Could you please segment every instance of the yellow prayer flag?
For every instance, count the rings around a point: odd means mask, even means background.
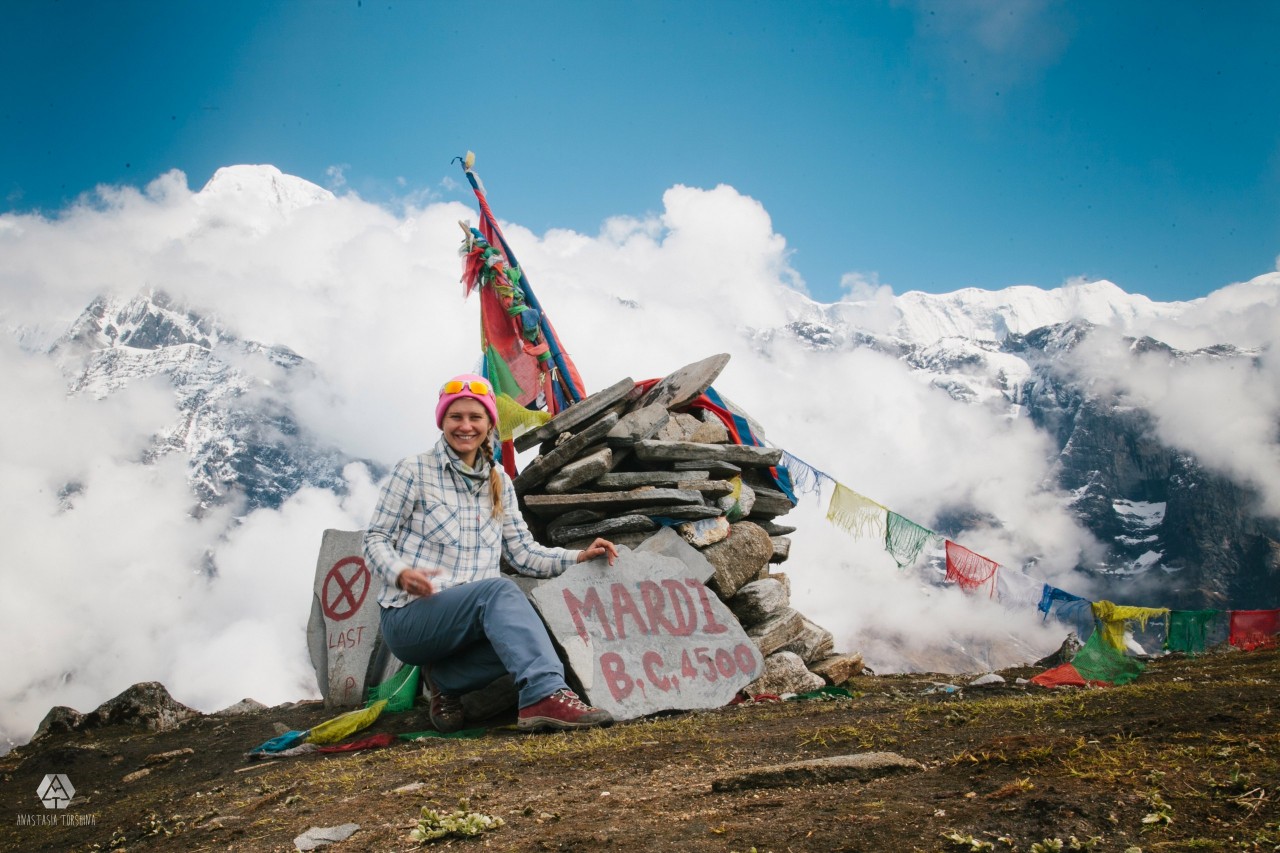
[[[837,482],[828,507],[827,519],[838,527],[859,538],[870,536],[883,540],[885,536],[888,511],[885,507],[851,490]]]
[[[522,432],[540,427],[552,418],[550,412],[531,410],[521,405],[507,394],[501,392],[496,398],[498,417],[499,439],[504,442],[511,440],[518,432]]]
[[[306,739],[306,743],[321,744],[335,743],[362,729],[366,728],[376,720],[386,706],[388,700],[382,699],[365,708],[345,713],[311,728]]]
[[[1099,622],[1102,639],[1110,646],[1119,651],[1125,651],[1124,636],[1126,621],[1137,620],[1143,629],[1148,619],[1166,614],[1168,608],[1151,608],[1116,605],[1108,600],[1092,602],[1092,610],[1095,617]]]

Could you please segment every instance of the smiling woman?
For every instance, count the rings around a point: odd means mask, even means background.
[[[444,732],[458,731],[466,724],[461,696],[510,673],[519,692],[518,726],[525,729],[586,727],[613,722],[609,713],[583,704],[566,684],[563,668],[542,622],[520,588],[498,570],[502,556],[524,576],[555,577],[575,563],[605,555],[611,565],[618,554],[613,544],[600,538],[581,551],[544,547],[534,540],[520,514],[511,480],[494,462],[492,436],[498,417],[493,387],[482,377],[465,373],[443,384],[435,418],[444,435],[431,451],[399,462],[384,488],[365,537],[364,550],[367,563],[384,582],[379,599],[383,635],[394,654],[402,661],[422,666],[432,690],[430,715],[434,726]]]

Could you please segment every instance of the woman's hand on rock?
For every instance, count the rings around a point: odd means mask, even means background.
[[[585,549],[580,552],[577,558],[577,562],[581,563],[603,555],[607,555],[608,564],[612,566],[617,558],[618,554],[616,546],[611,542],[602,538],[597,538]]]

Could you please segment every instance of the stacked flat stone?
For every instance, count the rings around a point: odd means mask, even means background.
[[[714,383],[730,358],[723,353],[681,368],[644,391],[629,377],[567,408],[541,427],[515,437],[518,452],[540,447],[538,456],[525,466],[514,482],[525,518],[540,542],[578,549],[600,536],[635,549],[666,524],[705,556],[717,571],[708,585],[726,603],[765,657],[765,673],[747,688],[747,693],[800,693],[844,681],[861,671],[861,656],[833,654],[834,637],[790,607],[787,577],[770,570],[788,559],[794,527],[776,522],[794,506],[773,482],[768,469],[781,461],[781,449],[734,444],[724,424],[712,413],[687,407]],[[755,421],[728,404],[751,424],[758,437],[763,435]]]

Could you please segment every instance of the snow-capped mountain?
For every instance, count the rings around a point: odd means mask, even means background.
[[[1105,547],[1105,555],[1080,568],[1115,584],[1159,580],[1163,600],[1182,607],[1268,606],[1280,564],[1280,527],[1258,505],[1256,490],[1199,459],[1196,449],[1160,438],[1147,403],[1100,375],[1081,354],[1105,338],[1123,335],[1126,352],[1152,354],[1180,364],[1256,364],[1268,342],[1217,340],[1213,345],[1179,349],[1150,333],[1176,324],[1207,301],[1157,303],[1105,281],[1077,282],[1051,290],[1018,286],[996,291],[968,289],[949,294],[870,292],[823,305],[794,290],[779,286],[782,317],[744,332],[748,345],[763,353],[784,340],[820,353],[868,348],[900,361],[922,380],[961,403],[987,408],[998,417],[1027,419],[1048,436],[1057,452],[1054,483],[1072,512]],[[102,398],[138,380],[164,376],[173,387],[181,417],[156,435],[149,458],[180,452],[188,459],[193,494],[202,507],[242,498],[247,508],[278,505],[305,484],[340,490],[347,452],[319,443],[289,407],[289,384],[315,378],[308,363],[280,342],[254,343],[174,302],[157,290],[128,299],[98,298],[52,347],[73,393]],[[200,212],[199,228],[223,227],[256,233],[336,202],[333,193],[265,165],[222,168],[192,200]],[[1246,283],[1254,300],[1274,310],[1280,290],[1280,273]],[[941,532],[960,540],[975,517],[956,506]]]
[[[330,191],[297,177],[285,174],[272,165],[239,166],[221,167],[194,197],[210,227],[234,227],[250,231],[261,231],[285,221],[299,210],[332,201],[336,198]]]
[[[336,490],[343,488],[342,468],[352,457],[315,441],[290,411],[285,393],[291,384],[309,372],[308,362],[286,348],[241,340],[209,319],[177,305],[163,292],[149,292],[130,299],[101,297],[93,301],[50,350],[68,377],[69,392],[102,399],[134,383],[162,375],[171,384],[180,416],[155,435],[145,461],[176,453],[186,457],[193,496],[201,509],[235,500],[244,511],[277,506],[304,485]]]
[[[786,326],[754,332],[756,344],[766,350],[783,335],[821,352],[868,347],[904,362],[924,380],[962,402],[985,406],[1011,417],[1028,418],[1051,438],[1058,453],[1054,486],[1068,496],[1070,510],[1106,548],[1103,558],[1078,568],[1095,576],[1106,593],[1123,600],[1130,584],[1155,585],[1170,606],[1189,608],[1271,607],[1280,566],[1280,523],[1260,510],[1257,491],[1201,463],[1193,450],[1160,440],[1150,410],[1073,355],[1095,337],[1124,333],[1124,349],[1131,354],[1155,354],[1184,368],[1211,363],[1250,369],[1264,350],[1221,343],[1185,352],[1141,332],[1163,321],[1175,321],[1198,303],[1159,303],[1129,294],[1107,281],[1096,281],[1046,291],[1026,286],[997,291],[966,290],[944,295],[909,293],[896,297],[818,305],[797,294]],[[1280,275],[1270,274],[1253,282],[1271,302],[1280,290]],[[964,527],[942,532],[961,539]]]
[[[1072,513],[1106,546],[1106,557],[1080,570],[1095,574],[1122,600],[1125,584],[1158,572],[1163,599],[1180,608],[1245,606],[1270,599],[1272,579],[1280,567],[1280,533],[1274,520],[1255,513],[1256,494],[1197,463],[1196,457],[1155,439],[1150,414],[1080,371],[1069,356],[1100,328],[1082,319],[1056,322],[1024,332],[1011,332],[1034,320],[1057,319],[1080,310],[1080,301],[1020,287],[1017,300],[968,293],[951,304],[941,297],[903,299],[895,335],[877,335],[845,323],[827,306],[817,306],[828,321],[798,320],[754,335],[760,347],[788,335],[817,350],[870,347],[898,358],[928,382],[960,401],[1031,419],[1057,446],[1056,487],[1068,496]],[[203,507],[241,499],[246,509],[277,506],[304,485],[342,489],[341,468],[352,459],[338,448],[320,446],[288,408],[284,391],[310,369],[306,361],[286,348],[241,340],[217,323],[176,305],[161,292],[128,299],[96,299],[51,350],[66,371],[71,392],[102,398],[143,379],[164,375],[172,385],[181,417],[155,436],[148,458],[177,453],[187,457],[194,498]],[[1148,338],[1130,339],[1131,347],[1162,352],[1177,360],[1252,360],[1258,353],[1225,345],[1186,353]],[[1140,304],[1109,284],[1090,288],[1094,315],[1121,314]],[[941,328],[940,317],[948,329],[967,328],[974,336],[908,336],[912,330]],[[959,511],[944,534],[963,540],[966,517]],[[1122,294],[1112,309],[1106,307],[1109,296]]]
[[[1020,354],[1035,366],[1009,399],[1053,437],[1058,450],[1058,485],[1072,495],[1072,511],[1109,549],[1102,563],[1086,568],[1113,577],[1121,590],[1124,581],[1157,570],[1168,575],[1159,584],[1174,607],[1255,607],[1272,599],[1272,583],[1264,579],[1280,568],[1280,525],[1257,512],[1257,493],[1202,465],[1192,453],[1159,440],[1149,411],[1069,365],[1067,353],[1087,339],[1094,327],[1080,322],[1049,327],[1006,340],[1003,350]],[[1130,339],[1133,349],[1161,348],[1172,359],[1190,363],[1208,360],[1235,361],[1246,367],[1258,353],[1222,346],[1186,353],[1148,339]]]
[[[1128,332],[1149,326],[1156,319],[1175,319],[1196,302],[1157,303],[1140,294],[1130,294],[1108,280],[1078,281],[1050,290],[1027,286],[1015,286],[995,291],[968,288],[941,295],[913,291],[894,296],[887,290],[830,304],[817,303],[797,291],[790,294],[789,316],[794,332],[822,346],[875,338],[898,341],[919,347],[935,345],[946,340],[998,343],[1006,338],[1075,319]]]

